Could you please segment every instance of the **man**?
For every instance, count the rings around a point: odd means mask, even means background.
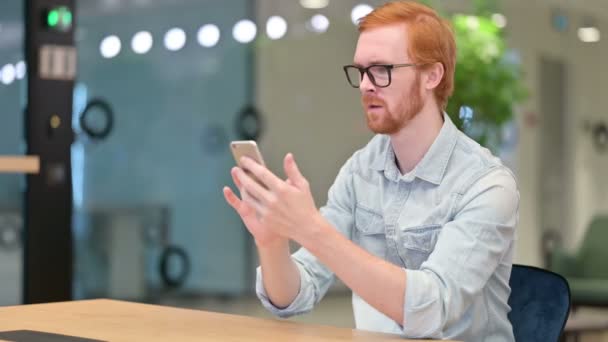
[[[415,338],[446,338],[470,341],[513,341],[514,337],[508,317],[509,278],[511,270],[519,199],[516,183],[511,172],[486,150],[460,132],[443,111],[452,92],[456,50],[452,29],[432,10],[411,0],[383,5],[361,20],[353,66],[344,66],[350,86],[359,88],[368,125],[377,135],[345,163],[329,191],[327,203],[320,211],[316,209],[307,181],[299,171],[292,155],[288,154],[283,161],[287,179],[283,181],[265,168],[246,158],[241,161],[243,168],[253,173],[264,185],[258,184],[239,167],[231,170],[234,181],[244,197],[241,201],[228,187],[224,188],[225,199],[239,214],[255,240],[260,258],[256,290],[263,304],[276,315],[283,317],[310,311],[326,292],[336,275],[353,291],[353,308],[357,328],[398,334]],[[291,238],[303,247],[291,256],[288,243]]]

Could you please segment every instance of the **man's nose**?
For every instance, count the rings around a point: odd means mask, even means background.
[[[361,93],[365,93],[374,92],[375,90],[375,86],[367,73],[363,73],[360,84],[359,88],[361,92]]]

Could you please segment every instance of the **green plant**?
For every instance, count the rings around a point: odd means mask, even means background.
[[[474,15],[466,15],[458,14],[447,16],[451,23],[454,31],[457,47],[457,57],[455,75],[455,88],[453,96],[449,100],[446,111],[456,126],[481,144],[491,149],[496,150],[500,144],[503,125],[513,119],[516,105],[521,102],[528,96],[523,81],[521,67],[515,61],[509,60],[505,41],[504,32],[491,18],[492,14],[497,12],[498,5],[496,0],[472,0],[473,11]],[[422,0],[421,2],[438,9],[432,0]]]
[[[513,119],[515,105],[525,99],[526,93],[521,76],[520,66],[506,58],[507,54],[504,38],[500,28],[488,17],[480,15],[476,16],[454,15],[451,19],[455,33],[458,51],[455,75],[455,91],[448,104],[447,111],[457,126],[481,144],[495,149],[500,142],[500,135],[503,125]]]

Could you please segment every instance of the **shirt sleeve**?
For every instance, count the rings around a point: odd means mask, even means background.
[[[444,225],[434,250],[418,270],[406,270],[406,285],[403,329],[405,335],[413,337],[442,338],[441,333],[447,324],[457,321],[469,307],[475,297],[479,296],[490,278],[513,246],[515,230],[518,221],[519,195],[514,177],[504,168],[489,173],[477,181],[461,196],[454,220]]]
[[[288,306],[284,308],[278,308],[270,301],[264,288],[261,267],[256,269],[256,293],[265,308],[275,315],[283,318],[308,312],[323,298],[335,279],[334,273],[317,259],[314,255],[304,248],[300,248],[292,257],[299,270],[300,278],[300,289],[294,301]],[[333,227],[350,239],[354,221],[353,216],[354,200],[352,188],[352,174],[351,165],[353,156],[341,169],[329,191],[327,204],[320,209],[322,216],[331,223]]]

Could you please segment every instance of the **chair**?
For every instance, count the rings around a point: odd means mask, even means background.
[[[576,254],[570,255],[560,248],[556,248],[552,253],[550,266],[551,270],[562,275],[567,279],[572,291],[572,304],[575,309],[578,306],[599,306],[604,307],[608,306],[608,268],[605,263],[608,258],[608,216],[597,216],[592,221],[587,230],[583,241]]]
[[[530,266],[520,265],[513,265],[509,284],[511,288],[511,294],[508,301],[512,311],[507,315],[513,327],[515,340],[530,342],[540,341],[544,342],[551,341],[558,341],[562,333],[570,311],[570,292],[568,283],[565,278],[558,274],[542,269]]]

